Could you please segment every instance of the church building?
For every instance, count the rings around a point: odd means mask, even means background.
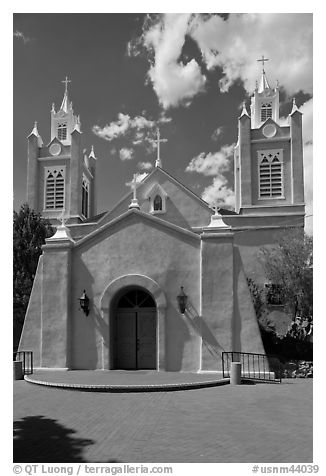
[[[245,105],[238,120],[238,141],[234,151],[235,211],[214,209],[166,171],[158,149],[155,167],[140,183],[133,182],[132,190],[106,212],[96,215],[96,157],[93,147],[87,155],[82,147],[80,119],[75,115],[68,96],[67,79],[62,104],[58,111],[51,107],[51,141],[45,146],[40,136],[36,124],[28,138],[27,202],[57,227],[56,233],[46,241],[39,261],[22,333],[19,350],[33,350],[35,368],[48,369],[150,369],[160,371],[220,371],[222,367],[221,355],[223,351],[265,353],[247,281],[248,276],[263,284],[265,280],[258,256],[261,247],[274,245],[285,228],[304,226],[302,115],[294,103],[285,126],[279,120],[279,87],[270,88],[264,69],[252,97],[250,116]]]

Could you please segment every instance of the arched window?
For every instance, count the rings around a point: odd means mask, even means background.
[[[58,123],[58,129],[57,127],[58,134],[58,138],[60,141],[68,139],[67,138],[67,123],[65,122],[61,122],[63,123]]]
[[[65,179],[65,167],[48,167],[45,171],[45,210],[55,210],[64,208]]]
[[[267,150],[258,152],[259,162],[259,198],[261,199],[268,198],[266,199],[275,198],[283,198],[283,155],[282,150]]]
[[[261,121],[264,122],[269,118],[273,117],[272,116],[272,104],[270,103],[263,103],[261,107]]]
[[[162,197],[160,195],[156,195],[154,199],[153,206],[154,211],[162,211],[163,209]]]
[[[154,183],[150,189],[146,192],[145,196],[149,201],[149,213],[154,214],[164,214],[166,211],[166,206],[167,194],[161,185],[157,183]]]

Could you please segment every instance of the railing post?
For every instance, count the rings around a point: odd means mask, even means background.
[[[232,362],[231,365],[230,380],[230,384],[233,385],[240,385],[241,383],[241,366],[242,368],[241,362]]]

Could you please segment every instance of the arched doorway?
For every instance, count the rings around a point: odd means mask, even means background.
[[[115,338],[114,347],[114,354],[115,368],[120,369],[138,370],[139,369],[157,369],[157,334],[157,318],[156,305],[152,296],[146,290],[139,288],[135,288],[118,295],[115,308],[114,331]]]

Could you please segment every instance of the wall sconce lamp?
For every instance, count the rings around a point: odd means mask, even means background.
[[[85,314],[87,317],[89,313],[89,301],[90,301],[87,295],[85,290],[84,290],[82,295],[79,299],[80,307],[81,309]]]
[[[181,290],[179,295],[177,297],[179,308],[181,314],[184,314],[186,309],[188,297],[185,293],[184,290],[183,286],[181,286]]]

